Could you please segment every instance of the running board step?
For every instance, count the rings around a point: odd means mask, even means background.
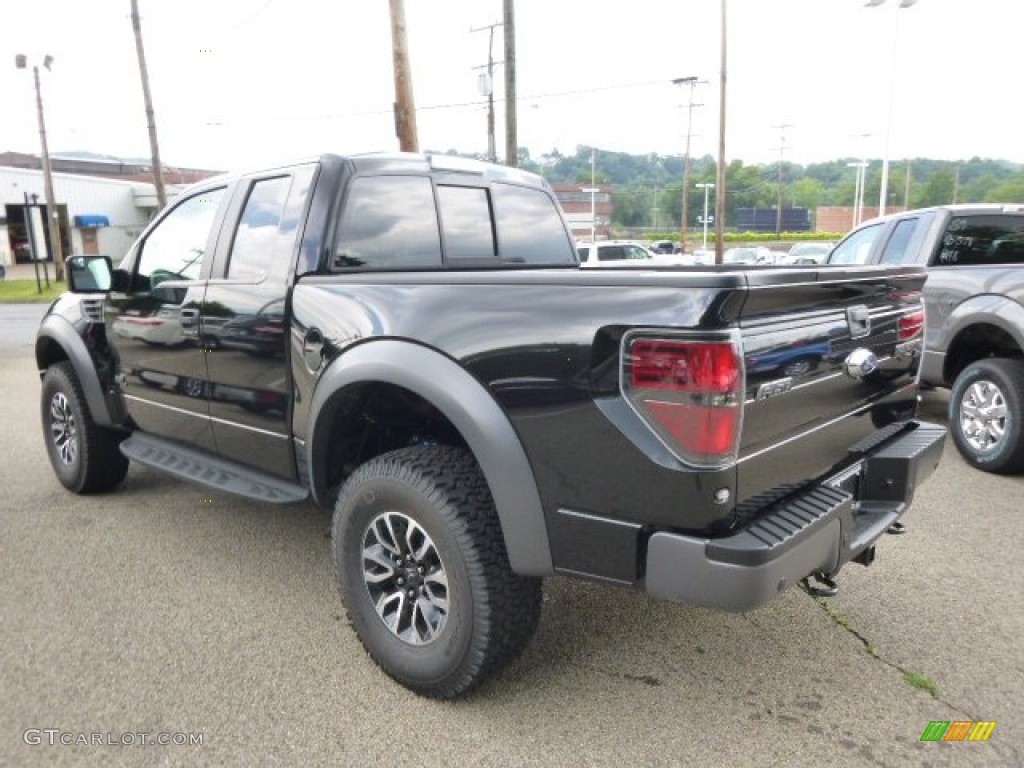
[[[135,433],[121,443],[120,450],[129,459],[180,478],[257,501],[282,504],[304,501],[309,495],[308,489],[273,476],[262,473],[208,453],[157,437]]]

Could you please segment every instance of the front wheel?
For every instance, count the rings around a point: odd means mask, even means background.
[[[1002,474],[1013,474],[1024,470],[1024,431],[1021,426],[1024,414],[1024,360],[992,358],[975,362],[967,366],[954,381],[950,399],[949,421],[954,442],[964,459],[973,466],[984,471]]]
[[[333,555],[343,601],[352,624],[366,651],[387,674],[417,694],[445,700],[462,695],[515,659],[527,645],[538,625],[541,602],[541,579],[520,576],[512,572],[494,504],[482,473],[472,456],[462,449],[435,446],[406,448],[377,457],[357,469],[341,489],[333,519]]]
[[[125,477],[130,462],[119,451],[120,434],[96,425],[88,409],[84,394],[72,364],[66,361],[54,365],[47,369],[42,382],[41,413],[48,456],[58,480],[69,490],[82,494],[106,491],[118,485]]]

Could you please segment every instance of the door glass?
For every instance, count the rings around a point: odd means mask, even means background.
[[[199,278],[213,222],[224,191],[223,187],[205,192],[190,198],[175,207],[156,227],[147,237],[143,244],[137,270],[139,278],[148,278],[150,289],[167,280],[195,280]]]
[[[883,228],[882,224],[875,224],[861,229],[851,234],[836,246],[829,258],[828,263],[832,265],[862,265],[868,263],[873,245],[876,239],[880,235]]]
[[[291,182],[290,176],[255,181],[250,191],[232,246],[228,269],[228,278],[257,281],[265,277],[274,256],[275,245]]]

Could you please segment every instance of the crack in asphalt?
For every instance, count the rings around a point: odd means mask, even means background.
[[[871,642],[866,636],[850,623],[848,617],[830,605],[827,598],[810,595],[805,589],[805,594],[812,598],[832,620],[835,625],[845,630],[863,644],[865,653],[885,665],[900,672],[906,681],[907,676],[916,673],[902,665],[883,656],[878,646]],[[1007,765],[1019,765],[1020,751],[1015,747],[992,743],[990,748],[1007,761]],[[967,719],[974,721],[979,719],[962,707],[940,696],[937,692],[927,691],[935,700]]]

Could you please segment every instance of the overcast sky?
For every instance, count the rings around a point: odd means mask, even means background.
[[[871,9],[863,0],[728,0],[727,156],[750,163],[777,162],[781,145],[787,160],[803,163],[853,156],[882,157],[893,89],[889,157],[919,156],[955,160],[978,156],[1024,162],[1024,142],[1019,124],[1024,3],[1014,0],[922,0],[903,10],[892,0]],[[162,157],[166,165],[230,169],[315,155],[397,149],[391,106],[394,99],[388,1],[378,0],[139,0]],[[691,154],[717,154],[721,0],[631,0],[622,4],[586,0],[516,0],[519,141],[536,157],[555,148],[570,155],[579,144],[632,153],[682,154],[686,129],[686,93],[670,80],[691,75],[710,81],[696,90]],[[53,71],[42,75],[50,150],[148,157],[149,147],[128,0],[37,0],[5,4],[0,33],[0,150],[40,151],[31,75],[14,67],[14,54],[54,55]],[[470,29],[501,21],[502,0],[404,0],[421,149],[486,152],[486,115],[476,69],[487,62],[488,32]],[[504,151],[501,67],[496,68],[497,148]],[[501,28],[497,28],[493,58],[503,59]]]

